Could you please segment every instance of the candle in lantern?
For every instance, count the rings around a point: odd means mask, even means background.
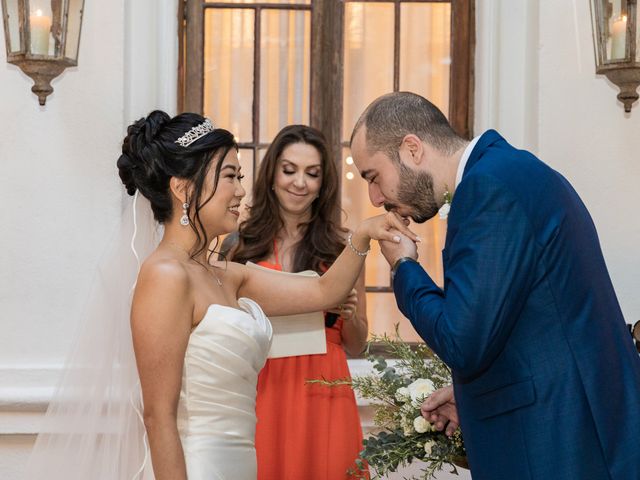
[[[613,22],[611,30],[611,59],[624,59],[626,52],[625,48],[626,46],[627,20],[627,16],[625,15]]]
[[[49,38],[52,21],[51,17],[43,16],[42,10],[37,10],[34,15],[30,15],[31,53],[34,54],[47,55],[49,50]]]

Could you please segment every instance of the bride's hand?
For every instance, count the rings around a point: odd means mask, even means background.
[[[404,235],[414,242],[420,241],[419,237],[408,228],[409,220],[400,216],[394,212],[387,212],[387,213],[366,219],[357,227],[353,238],[357,236],[364,239],[368,245],[368,240],[372,239],[380,241],[387,241],[395,243],[399,243],[401,239],[398,232]]]
[[[408,257],[417,260],[418,256],[417,247],[416,243],[404,235],[397,231],[394,232],[400,237],[400,241],[396,243],[384,241],[380,241],[381,252],[388,262],[390,266],[394,266],[398,259],[404,257]]]

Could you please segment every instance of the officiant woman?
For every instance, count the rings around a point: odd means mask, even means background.
[[[350,297],[325,314],[327,353],[269,359],[258,379],[256,443],[258,466],[258,480],[336,480],[350,478],[347,471],[355,468],[355,461],[362,447],[362,432],[354,394],[349,386],[332,387],[306,384],[306,380],[323,378],[329,380],[350,378],[346,354],[357,355],[364,351],[367,335],[367,324],[363,270]],[[227,259],[243,263],[250,261],[265,267],[288,272],[312,270],[322,274],[335,260],[344,247],[348,231],[341,227],[339,201],[340,190],[337,169],[322,133],[311,127],[291,124],[279,132],[268,149],[259,169],[247,220],[240,224],[239,233],[226,241],[222,250],[227,252]]]

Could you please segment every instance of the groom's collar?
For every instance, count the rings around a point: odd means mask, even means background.
[[[454,189],[458,186],[462,179],[465,167],[471,155],[471,154],[479,140],[480,140],[481,136],[477,136],[471,140],[465,149],[460,159],[457,171]]]
[[[487,148],[499,141],[504,141],[504,138],[499,133],[492,129],[488,130],[479,137],[474,138],[472,142],[476,142],[473,148],[469,149],[471,143],[465,150],[465,155],[470,149],[470,154],[466,161],[466,164],[461,167],[459,165],[459,172],[462,171],[460,178],[461,182],[463,176],[464,177],[480,158]],[[459,182],[457,180],[456,187]]]

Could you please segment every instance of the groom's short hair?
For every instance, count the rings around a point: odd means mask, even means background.
[[[433,104],[422,96],[409,92],[394,92],[382,96],[373,101],[361,115],[354,128],[351,138],[351,144],[358,130],[362,127],[366,127],[366,147],[371,154],[381,151],[385,153],[395,161],[400,162],[398,150],[406,134],[415,134],[423,141],[440,151],[448,155],[454,153],[462,144],[463,139],[457,135],[442,112]]]

